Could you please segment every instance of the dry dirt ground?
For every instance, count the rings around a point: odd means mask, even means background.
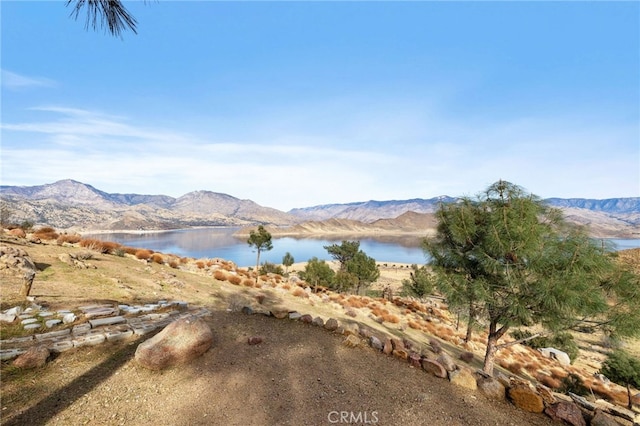
[[[105,345],[63,353],[40,370],[6,374],[2,391],[3,425],[59,424],[64,425],[92,424],[97,425],[312,425],[339,424],[341,411],[361,417],[359,424],[405,425],[548,425],[552,423],[546,416],[526,413],[506,402],[500,403],[487,401],[480,394],[455,388],[447,382],[410,367],[406,362],[382,355],[367,347],[351,348],[342,345],[343,337],[297,321],[216,310],[208,320],[215,337],[213,348],[190,364],[159,372],[150,371],[138,366],[132,357],[138,342],[116,345]],[[253,346],[247,344],[247,337],[255,335],[264,336],[264,342]]]
[[[96,269],[76,269],[60,261],[58,255],[84,250],[79,248],[18,243],[29,253],[40,269],[32,288],[36,302],[51,309],[70,309],[92,303],[150,303],[160,299],[181,300],[208,308],[213,314],[207,318],[215,337],[213,348],[190,364],[159,372],[147,371],[132,359],[139,340],[74,349],[57,355],[42,368],[22,371],[3,361],[1,371],[1,423],[6,425],[77,424],[112,425],[128,424],[215,425],[308,425],[343,424],[422,425],[552,425],[547,417],[518,410],[511,403],[485,400],[481,394],[456,388],[448,382],[411,367],[404,361],[383,355],[366,346],[350,348],[343,345],[344,337],[314,326],[291,320],[233,312],[228,309],[249,302],[256,306],[257,295],[266,309],[281,307],[327,318],[352,319],[397,335],[402,332],[402,324],[378,324],[359,311],[355,318],[345,316],[345,308],[333,302],[319,303],[278,286],[257,288],[233,285],[200,273],[191,262],[176,269],[127,257],[97,254],[89,261]],[[5,309],[18,303],[18,281],[2,276],[0,308]],[[3,325],[0,331],[2,340],[20,333],[16,327]],[[263,343],[253,346],[247,344],[247,338],[256,335],[264,337]],[[406,329],[416,339],[419,331]],[[397,272],[388,270],[390,280]],[[18,244],[5,239],[2,244]]]

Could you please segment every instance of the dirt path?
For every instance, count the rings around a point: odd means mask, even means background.
[[[91,424],[96,425],[296,425],[355,424],[455,426],[483,425],[551,425],[551,421],[543,415],[525,413],[506,402],[500,403],[486,400],[479,393],[462,390],[443,380],[411,367],[404,361],[382,355],[367,347],[351,348],[342,345],[343,337],[303,323],[258,315],[249,316],[223,311],[216,311],[207,319],[215,335],[215,345],[203,356],[188,365],[161,372],[152,372],[138,366],[132,358],[138,342],[115,345],[109,344],[65,352],[41,369],[33,371],[9,371],[2,391],[2,425],[46,424],[57,425]],[[265,337],[262,344],[254,346],[247,345],[247,338],[254,335]]]

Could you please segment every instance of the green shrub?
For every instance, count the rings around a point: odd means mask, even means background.
[[[559,391],[566,394],[570,392],[574,394],[584,396],[588,395],[589,391],[584,385],[582,378],[575,373],[571,373],[566,377],[562,379],[562,383]]]
[[[610,380],[620,385],[625,386],[629,385],[633,386],[637,389],[640,389],[640,360],[632,356],[621,350],[614,350],[604,362],[600,371],[600,373],[605,375]]]
[[[261,265],[259,272],[260,275],[265,275],[269,273],[277,274],[280,275],[284,275],[284,271],[282,267],[269,262],[266,262]]]

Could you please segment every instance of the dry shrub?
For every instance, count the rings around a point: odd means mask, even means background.
[[[151,258],[152,262],[159,264],[163,264],[164,262],[164,258],[161,254],[157,253],[154,253]]]
[[[179,264],[178,260],[174,259],[173,259],[169,262],[169,266],[174,269],[178,269],[179,265]]]
[[[416,322],[412,320],[409,320],[408,323],[409,327],[413,329],[418,329],[418,330],[422,329],[421,325]]]
[[[293,291],[293,295],[297,297],[304,297],[302,298],[308,297],[308,295],[304,290],[300,288],[297,288]]]
[[[282,287],[287,290],[290,290],[291,288],[291,286],[290,285],[285,283]]]
[[[151,258],[152,254],[152,253],[150,250],[146,249],[140,249],[135,252],[135,256],[137,259],[144,260],[148,260]]]
[[[210,260],[208,262],[207,260],[206,266],[208,267],[212,267],[215,263],[214,261]]]
[[[235,285],[240,285],[242,281],[242,279],[241,277],[236,275],[231,275],[233,276],[228,277],[227,281],[232,284]]]
[[[509,362],[505,368],[511,372],[515,374],[519,374],[522,371],[523,365],[521,362],[515,361],[511,361],[513,362]]]
[[[386,313],[388,314],[383,314],[382,317],[384,322],[394,323],[395,324],[400,322],[400,318],[395,315]]]
[[[222,270],[216,270],[213,275],[214,279],[221,281],[226,281],[227,279],[227,274]]]
[[[71,235],[65,234],[59,236],[56,241],[58,245],[61,245],[65,243],[72,244],[76,244],[80,242],[82,238],[78,235]]]
[[[262,283],[258,282],[254,284],[254,287],[259,289],[262,288],[263,284],[262,286]]]
[[[180,261],[181,265],[182,263],[183,265],[188,263],[189,262],[189,258],[185,257],[181,257],[179,261]]]
[[[204,269],[205,267],[205,263],[202,261],[197,261],[196,264],[197,268],[200,269]]]
[[[542,374],[536,374],[535,377],[537,381],[551,389],[559,389],[562,385],[561,381],[554,378],[550,376]]]
[[[124,246],[126,247],[123,247],[124,252],[127,254],[135,256],[137,252],[139,249],[132,247]]]
[[[122,246],[119,243],[106,241],[107,242],[102,242],[102,252],[105,253],[113,254],[116,250],[121,249]]]
[[[530,361],[525,364],[525,369],[531,372],[535,372],[540,370],[542,368],[539,362],[535,361]]]
[[[343,301],[343,306],[347,307],[356,308],[362,308],[367,306],[367,304],[365,303],[359,298],[352,296],[347,299]]]
[[[259,294],[255,296],[256,301],[260,304],[264,304],[263,303],[266,297],[264,294]]]
[[[550,371],[553,378],[559,380],[563,379],[568,376],[568,372],[563,369],[558,367],[553,367]]]
[[[42,227],[34,231],[34,236],[42,240],[56,240],[59,236],[59,235],[55,230],[54,228],[50,227]]]
[[[253,279],[249,278],[244,278],[246,279],[242,280],[242,285],[248,287],[254,287],[255,283]]]
[[[422,327],[423,331],[424,331],[430,334],[436,334],[437,330],[436,325],[431,322],[425,322]]]
[[[282,280],[282,276],[278,274],[274,274],[274,279],[278,282],[280,282]]]

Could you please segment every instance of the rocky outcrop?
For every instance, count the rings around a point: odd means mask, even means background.
[[[135,359],[141,366],[153,370],[161,370],[179,364],[185,363],[201,355],[209,349],[213,342],[213,335],[210,328],[204,320],[194,317],[189,317],[174,321],[152,338],[140,344],[135,353]]]
[[[34,279],[36,275],[37,269],[34,261],[29,256],[27,252],[21,248],[5,246],[0,246],[0,271],[4,274],[8,274],[22,278],[23,282],[23,287],[21,291],[22,295],[28,296]]]

